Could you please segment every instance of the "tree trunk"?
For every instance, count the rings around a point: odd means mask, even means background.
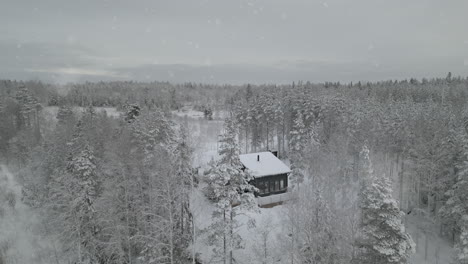
[[[195,212],[192,212],[191,216],[192,224],[192,236],[193,234],[192,241],[192,264],[196,264],[196,254],[195,250],[196,239],[195,216]],[[191,186],[191,194],[193,198],[194,192],[194,184],[193,179],[194,181],[194,177],[193,175],[189,175],[191,176],[191,182],[190,180]]]
[[[245,134],[245,153],[248,153],[248,128],[246,125]]]
[[[223,251],[224,255],[223,260],[224,264],[227,264],[227,256],[226,239],[226,233],[224,229],[223,231]],[[224,209],[223,211],[223,216],[224,226],[226,223],[226,217],[225,213],[226,213]]]
[[[425,249],[424,258],[427,263],[428,249],[428,235],[426,231],[425,232]]]
[[[420,233],[418,228],[416,229],[415,240],[416,247],[415,249],[415,253],[419,252],[419,241]]]
[[[230,264],[233,264],[233,251],[232,246],[233,230],[233,209],[231,205],[230,216],[230,243],[231,241],[230,250]]]
[[[81,229],[78,225],[78,241],[79,239],[78,244],[78,254],[79,262],[77,262],[81,264],[82,263],[82,259],[81,244]]]
[[[404,160],[402,157],[402,161],[401,170],[399,173],[400,191],[399,200],[400,198],[400,210],[402,210],[403,206],[403,200],[404,194],[403,196],[404,184]],[[399,163],[399,159],[400,155],[397,155],[397,164]]]
[[[283,155],[285,152],[285,126],[284,121],[283,119],[282,126],[282,143]]]
[[[131,235],[130,233],[129,214],[129,209],[128,192],[129,188],[128,184],[127,175],[124,171],[125,186],[126,184],[125,193],[125,202],[126,214],[125,219],[126,217],[127,233],[127,241],[128,259],[128,263],[131,264],[132,264],[131,252],[130,239]]]
[[[281,149],[281,142],[279,130],[278,126],[276,126],[276,132],[277,142],[278,158],[280,158],[280,154],[282,154]]]

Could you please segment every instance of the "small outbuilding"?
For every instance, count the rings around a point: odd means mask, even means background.
[[[240,160],[244,167],[247,168],[254,178],[250,183],[259,189],[257,195],[262,197],[286,192],[288,187],[288,176],[291,171],[291,169],[286,165],[271,152],[260,152],[258,153],[240,154]]]

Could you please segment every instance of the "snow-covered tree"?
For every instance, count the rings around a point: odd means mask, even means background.
[[[125,111],[124,120],[130,123],[136,118],[140,115],[141,110],[139,106],[136,104],[129,104],[124,106]]]
[[[49,224],[54,227],[54,231],[58,234],[64,250],[69,253],[71,258],[78,263],[98,262],[103,259],[100,241],[100,229],[95,208],[95,204],[100,194],[97,163],[91,147],[84,141],[74,138],[68,159],[66,166],[56,169],[48,184],[48,197],[46,198],[45,207],[51,219]]]
[[[179,263],[189,258],[187,247],[191,239],[188,198],[190,193],[190,180],[191,176],[190,159],[190,151],[184,136],[178,137],[175,124],[165,117],[162,112],[157,111],[148,113],[142,112],[140,116],[133,121],[125,124],[131,127],[131,154],[138,158],[134,162],[137,170],[136,179],[139,183],[139,193],[134,195],[137,200],[136,209],[138,225],[134,241],[139,251],[139,258],[146,263]]]
[[[456,262],[458,264],[467,264],[468,262],[468,215],[464,215],[462,220],[462,224],[460,236],[459,241],[457,247],[458,253],[457,251]]]
[[[225,131],[221,140],[221,145],[219,151],[220,159],[210,170],[208,177],[208,182],[213,193],[213,197],[216,202],[216,209],[213,214],[213,222],[210,227],[210,234],[208,243],[214,246],[214,252],[217,257],[225,263],[234,263],[233,250],[242,248],[242,241],[240,235],[236,232],[240,225],[235,218],[239,211],[247,209],[253,209],[256,205],[254,194],[255,188],[248,183],[253,179],[248,172],[244,170],[239,158],[239,148],[237,140],[237,129],[236,125],[232,120],[227,119],[224,127]]]
[[[463,138],[463,160],[460,165],[459,165],[455,184],[446,192],[447,200],[444,206],[440,210],[440,215],[451,222],[454,222],[457,229],[456,232],[459,233],[459,240],[456,246],[457,252],[455,259],[457,264],[468,264],[468,188],[468,139],[465,135]]]
[[[279,242],[275,240],[275,232],[279,227],[272,221],[276,220],[271,216],[265,215],[260,223],[256,223],[256,226],[254,230],[255,234],[253,241],[253,250],[255,254],[255,259],[259,263],[266,264],[273,263],[280,258],[281,251],[277,242]]]
[[[292,171],[291,176],[293,182],[299,184],[303,182],[304,178],[304,163],[303,156],[305,148],[309,141],[308,136],[307,130],[304,124],[302,112],[298,112],[294,120],[294,124],[292,130],[290,131],[289,148],[289,155],[291,162],[291,167]]]
[[[409,234],[406,232],[401,220],[403,214],[399,209],[397,202],[392,196],[392,191],[390,182],[385,176],[377,177],[374,173],[369,155],[369,149],[365,145],[361,153],[361,188],[359,200],[359,206],[361,210],[361,232],[356,242],[360,250],[352,262],[361,264],[382,263],[407,263],[410,256],[414,251],[414,243]]]
[[[297,195],[293,203],[286,205],[287,213],[284,218],[283,227],[286,235],[283,242],[283,245],[289,253],[284,255],[283,262],[296,263],[340,263],[339,251],[337,245],[339,238],[334,212],[330,209],[328,201],[323,196],[321,187],[307,184],[296,192]]]
[[[99,194],[99,182],[96,167],[96,161],[92,150],[90,146],[86,144],[81,152],[74,156],[69,163],[68,169],[71,177],[74,179],[70,181],[76,184],[70,187],[74,198],[70,207],[77,218],[68,220],[75,221],[80,245],[79,245],[83,250],[79,261],[98,261],[100,258],[100,246],[98,242],[99,227],[97,223],[96,212],[94,204]]]
[[[63,105],[59,107],[56,118],[57,118],[57,123],[60,125],[62,125],[71,121],[73,121],[74,113],[72,107],[68,105]]]
[[[178,227],[175,231],[176,239],[175,239],[177,259],[188,259],[191,257],[194,261],[195,257],[194,245],[191,254],[187,254],[186,250],[189,245],[191,240],[195,242],[195,227],[193,220],[192,212],[190,209],[190,197],[195,188],[192,164],[192,154],[193,150],[189,144],[188,131],[188,127],[182,125],[180,127],[175,154],[174,169],[176,173],[175,178],[171,179],[179,186],[180,194],[177,200],[180,204],[181,210],[179,210],[178,219],[176,219],[176,226]]]
[[[303,243],[301,251],[302,258],[304,259],[303,263],[339,263],[338,252],[336,245],[338,238],[338,234],[332,230],[334,230],[334,225],[333,227],[334,219],[333,214],[329,207],[328,203],[322,195],[322,191],[318,187],[313,194],[310,209],[310,218],[306,220],[306,224],[302,235],[303,239]]]

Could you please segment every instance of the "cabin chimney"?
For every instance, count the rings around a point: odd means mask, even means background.
[[[257,162],[261,161],[260,160],[260,155],[257,155]]]

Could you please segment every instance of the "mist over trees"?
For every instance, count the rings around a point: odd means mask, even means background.
[[[277,150],[280,158],[290,160],[295,187],[289,189],[293,198],[282,205],[285,210],[280,226],[266,225],[252,229],[258,236],[277,241],[274,245],[266,242],[254,249],[244,248],[244,252],[258,255],[258,263],[396,263],[409,263],[413,250],[423,251],[426,258],[433,258],[422,245],[429,243],[427,232],[434,231],[454,246],[454,263],[467,263],[468,233],[467,185],[468,79],[449,75],[445,78],[344,84],[332,83],[315,84],[300,82],[289,85],[262,85],[224,86],[218,85],[121,82],[82,83],[59,86],[36,82],[0,81],[0,155],[3,165],[10,167],[21,186],[21,197],[3,192],[0,185],[0,221],[5,217],[7,208],[15,208],[14,199],[23,202],[41,217],[34,231],[54,242],[52,246],[43,244],[36,263],[205,263],[193,252],[199,227],[194,226],[191,193],[207,186],[216,211],[212,216],[211,237],[206,246],[213,247],[218,263],[232,263],[246,239],[236,233],[238,215],[247,207],[256,208],[253,198],[254,188],[248,184],[250,176],[241,169],[237,154],[271,150]],[[226,118],[218,160],[213,162],[205,175],[196,173],[192,160],[196,149],[190,143],[190,129],[184,123],[173,121],[172,114],[188,106],[205,114],[206,120]],[[7,241],[0,236],[0,263],[8,261]],[[410,219],[420,219],[417,233],[407,234]],[[101,107],[115,107],[122,113],[117,119],[108,115]],[[244,200],[249,202],[237,207],[232,205]],[[436,228],[424,227],[423,220]],[[50,118],[52,108],[57,109]]]

